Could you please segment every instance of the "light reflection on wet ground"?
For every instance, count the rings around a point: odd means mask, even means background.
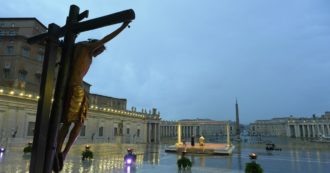
[[[216,173],[214,172],[233,173],[243,173],[246,163],[250,162],[247,154],[254,152],[258,154],[258,158],[257,163],[261,164],[265,172],[270,173],[284,173],[289,172],[312,173],[325,173],[330,166],[330,149],[329,144],[317,144],[306,141],[286,139],[276,139],[274,143],[278,144],[282,151],[265,152],[265,144],[243,143],[240,145],[236,144],[236,148],[232,156],[218,156],[190,155],[186,156],[193,162],[193,168],[189,172]],[[167,146],[166,144],[160,145],[126,144],[122,145],[114,144],[93,144],[91,149],[94,153],[94,159],[91,161],[81,161],[81,153],[84,149],[84,145],[75,145],[70,152],[65,163],[64,168],[62,172],[67,173],[101,173],[105,172],[110,173],[125,173],[129,172],[144,173],[159,173],[178,172],[176,162],[179,156],[172,153],[165,153],[163,149]],[[26,173],[29,169],[30,156],[22,154],[23,146],[17,147],[9,147],[5,154],[0,159],[0,173]],[[137,161],[136,166],[129,169],[125,168],[123,164],[123,157],[128,147],[133,147],[137,156]]]

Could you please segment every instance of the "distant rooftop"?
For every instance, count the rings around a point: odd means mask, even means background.
[[[7,18],[0,18],[0,20],[33,20],[37,21],[40,25],[46,29],[48,28],[36,18],[34,17],[9,17]]]

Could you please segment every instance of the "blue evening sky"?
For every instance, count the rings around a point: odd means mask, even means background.
[[[185,118],[209,118],[217,120],[235,120],[235,97],[237,97],[240,108],[240,118],[242,123],[248,123],[258,119],[266,119],[291,115],[298,116],[311,116],[315,114],[319,116],[326,111],[330,111],[330,0],[186,0],[82,0],[78,1],[60,0],[53,1],[37,0],[12,0],[1,2],[0,11],[0,17],[35,17],[47,26],[49,22],[64,25],[70,4],[77,4],[82,11],[88,9],[90,19],[132,8],[136,14],[136,19],[131,24],[131,28],[126,29],[112,41],[106,44],[108,50],[95,59],[85,80],[92,85],[92,92],[128,100],[128,109],[134,105],[138,110],[156,108],[161,112],[161,117],[166,120],[175,120]],[[116,25],[79,34],[77,42],[89,38],[101,38],[115,29],[120,25]]]

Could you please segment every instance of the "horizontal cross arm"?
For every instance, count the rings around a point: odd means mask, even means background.
[[[129,9],[130,10],[126,10],[115,13],[101,17],[93,19],[78,23],[74,24],[73,23],[72,29],[74,33],[78,34],[78,33],[103,27],[106,26],[115,24],[127,21],[130,21],[135,19],[135,14],[133,10]],[[49,32],[34,36],[28,39],[27,41],[29,44],[33,44],[37,42],[41,42],[45,40],[49,35],[48,33]],[[58,37],[63,37],[68,27],[64,26],[60,28],[58,33],[57,34]],[[88,14],[83,14],[85,15],[89,14],[87,13],[89,12],[85,12]]]
[[[133,10],[131,9],[127,10],[126,10],[108,15],[101,17],[78,23],[73,26],[73,30],[75,33],[79,33],[82,32],[99,28],[110,25],[117,24],[122,22],[134,20],[135,18],[135,14]]]

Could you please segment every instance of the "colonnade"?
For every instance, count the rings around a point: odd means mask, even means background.
[[[160,124],[157,122],[148,122],[147,125],[147,143],[160,143]]]
[[[170,126],[161,126],[161,134],[159,134],[163,137],[172,137],[177,136],[177,126],[173,125],[168,125]]]
[[[322,135],[329,136],[330,134],[330,123],[308,123],[304,123],[302,124],[289,124],[288,130],[287,132],[289,137],[295,137],[312,138],[319,137]]]
[[[187,125],[181,124],[181,134],[183,138],[189,138],[194,135],[195,136],[199,136],[200,134],[200,128],[199,126]],[[162,125],[160,128],[160,135],[163,137],[176,137],[178,134],[178,129],[177,124],[172,124],[170,125]]]

